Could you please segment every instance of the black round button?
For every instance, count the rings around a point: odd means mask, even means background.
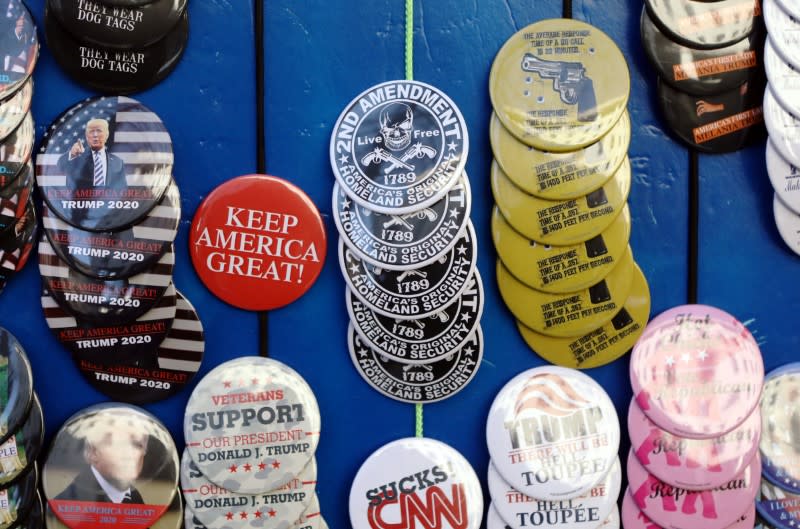
[[[0,229],[4,232],[18,223],[18,220],[25,217],[26,209],[32,191],[34,178],[32,168],[29,164],[25,164],[18,177],[9,185],[4,188],[0,189]],[[20,227],[17,225],[17,234],[19,234]]]
[[[0,188],[5,192],[8,187],[22,175],[26,165],[30,161],[35,137],[34,123],[31,114],[27,113],[16,129],[0,142]]]
[[[105,2],[90,0],[48,0],[49,13],[55,16],[60,24],[77,40],[102,47],[125,49],[135,49],[148,46],[163,38],[177,23],[186,10],[187,0],[155,0],[151,3],[137,7],[112,6]]]
[[[694,0],[646,0],[645,5],[653,20],[665,34],[669,35],[671,39],[693,48],[718,48],[730,45],[750,35],[756,26],[762,23],[760,4],[759,0],[722,0],[715,2],[705,2]]]
[[[24,476],[19,481],[0,490],[0,503],[4,508],[0,510],[2,517],[0,517],[0,529],[8,529],[19,526],[19,523],[26,518],[33,508],[38,497],[37,487],[38,483],[38,468],[34,462],[28,469]]]
[[[7,99],[18,90],[29,78],[38,59],[39,45],[35,24],[29,12],[21,0],[8,0],[3,9],[4,16],[0,16],[0,60],[0,99]]]

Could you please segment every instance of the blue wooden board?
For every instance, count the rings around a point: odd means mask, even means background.
[[[332,174],[327,153],[332,126],[345,104],[372,84],[404,77],[404,2],[344,0],[338,2],[274,0],[265,4],[266,147],[268,172],[291,181],[306,191],[321,210],[328,230],[329,252],[322,274],[307,295],[289,306],[269,314],[269,354],[298,370],[315,390],[322,413],[318,491],[324,517],[332,528],[348,527],[347,503],[349,485],[363,459],[384,443],[414,434],[414,407],[383,397],[364,383],[351,365],[345,340],[347,317],[344,307],[344,285],[335,254],[337,235],[331,215]],[[191,268],[187,245],[188,226],[200,201],[218,184],[235,176],[256,171],[255,59],[252,3],[241,0],[191,0],[191,37],[185,56],[175,72],[158,86],[135,96],[161,116],[175,141],[175,177],[182,195],[183,216],[176,246],[175,284],[197,308],[206,331],[207,345],[202,374],[231,357],[258,354],[257,315],[235,309],[211,296]],[[449,400],[424,407],[425,436],[446,442],[464,454],[484,480],[488,459],[484,429],[487,412],[496,393],[515,373],[544,363],[523,343],[499,295],[493,275],[495,257],[488,225],[491,211],[488,72],[496,52],[513,33],[536,20],[561,16],[560,1],[480,0],[416,0],[414,7],[414,78],[442,88],[458,104],[470,128],[470,152],[467,169],[473,192],[473,218],[480,249],[478,268],[483,276],[486,301],[482,321],[485,340],[485,358],[471,386]],[[799,261],[781,242],[771,216],[772,194],[765,171],[763,144],[736,154],[701,157],[700,272],[699,300],[722,308],[747,321],[761,341],[768,369],[797,357],[798,331],[793,315],[800,309],[800,293],[794,281]],[[655,103],[655,72],[648,66],[639,41],[638,26],[641,3],[628,0],[575,0],[573,15],[602,29],[616,41],[629,61],[632,83],[631,99],[633,184],[629,202],[633,220],[631,247],[650,284],[654,314],[686,301],[688,152],[666,132]],[[69,415],[90,404],[107,400],[82,379],[67,353],[49,333],[39,305],[40,282],[35,257],[0,297],[0,322],[19,338],[33,361],[36,387],[44,408],[49,439]],[[65,108],[92,93],[78,87],[57,68],[45,44],[35,75],[36,89],[33,110],[39,139],[49,122]],[[607,389],[623,415],[630,399],[627,359],[588,372]],[[166,401],[146,407],[167,424],[180,448],[184,445],[181,424],[189,389]],[[27,0],[41,28],[44,0]]]

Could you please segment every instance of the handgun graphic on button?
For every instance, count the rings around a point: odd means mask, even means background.
[[[585,76],[586,68],[579,62],[566,62],[541,59],[531,53],[527,53],[523,56],[521,67],[523,71],[536,73],[544,80],[553,79],[553,90],[559,92],[561,101],[567,104],[578,106],[578,120],[582,122],[594,121],[597,117],[597,105],[592,80]]]

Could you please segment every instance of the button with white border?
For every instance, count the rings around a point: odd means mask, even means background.
[[[800,19],[791,15],[775,0],[762,0],[764,20],[769,33],[768,38],[771,42],[776,52],[787,62],[796,68],[800,68],[800,49],[797,45],[797,32],[800,31]]]
[[[763,97],[763,106],[764,120],[771,141],[776,149],[787,161],[796,166],[800,165],[800,119],[787,111],[777,100],[774,95],[773,87],[768,85]]]
[[[772,94],[781,106],[794,115],[800,115],[800,72],[794,67],[789,64],[780,57],[776,51],[771,41],[768,39],[764,47],[764,66],[767,78],[772,89]]]
[[[800,501],[800,495],[786,491],[766,479],[762,479],[757,500],[755,504],[759,515],[762,519],[776,529],[793,529],[800,525],[800,514],[795,507]]]
[[[800,494],[800,456],[795,448],[800,444],[800,433],[797,429],[799,416],[795,405],[797,392],[800,391],[800,363],[795,362],[778,367],[766,375],[760,407],[763,427],[760,448],[763,466],[762,475],[771,482],[785,490],[794,494]]]
[[[624,529],[662,529],[657,525],[640,510],[632,496],[629,487],[623,492],[624,496],[622,504],[622,511],[621,515]],[[751,505],[740,518],[724,529],[753,529],[756,518],[756,510],[755,505]]]

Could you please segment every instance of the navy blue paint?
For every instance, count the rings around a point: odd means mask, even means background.
[[[351,367],[345,340],[344,284],[336,260],[336,233],[329,205],[333,181],[327,154],[331,128],[340,111],[354,96],[375,83],[403,77],[404,6],[402,1],[308,1],[274,0],[265,4],[266,157],[268,173],[288,179],[305,190],[321,210],[329,233],[329,254],[320,278],[307,295],[290,306],[270,312],[269,355],[299,370],[316,392],[323,416],[318,489],[324,516],[332,528],[348,527],[347,500],[350,482],[364,459],[383,443],[414,434],[414,407],[385,398],[370,388]],[[253,4],[242,0],[193,0],[190,5],[192,35],[185,57],[174,73],[159,86],[135,96],[162,116],[175,141],[175,176],[182,194],[183,215],[177,243],[176,286],[196,305],[207,332],[207,351],[202,373],[229,358],[258,354],[258,316],[228,306],[208,293],[192,270],[187,247],[188,225],[201,199],[221,181],[256,170]],[[494,394],[517,372],[543,363],[523,342],[500,298],[493,275],[495,255],[488,228],[492,201],[488,178],[490,164],[488,74],[495,53],[514,32],[535,21],[561,15],[561,1],[499,0],[415,1],[414,78],[440,87],[459,105],[467,121],[471,138],[467,168],[473,191],[473,219],[480,247],[478,266],[483,275],[486,301],[482,322],[486,344],[484,361],[473,384],[449,401],[425,406],[425,435],[448,443],[467,456],[483,480],[488,460],[483,426]],[[799,344],[793,318],[800,301],[792,272],[798,267],[797,257],[784,247],[771,220],[771,190],[764,170],[763,145],[734,155],[701,156],[700,301],[720,306],[745,320],[756,318],[751,327],[764,337],[767,368],[791,359]],[[650,282],[654,314],[685,301],[687,226],[687,151],[665,132],[654,99],[654,73],[645,60],[637,34],[641,3],[627,0],[573,0],[573,17],[598,26],[616,41],[628,59],[633,84],[629,108],[634,129],[630,152],[634,180],[629,202],[633,218],[632,245],[636,259]],[[30,354],[50,436],[73,411],[105,399],[85,383],[44,323],[38,299],[39,279],[35,258],[0,296],[0,322],[18,337]],[[38,135],[61,110],[89,94],[64,77],[44,46],[37,71],[34,109]],[[615,364],[589,372],[609,391],[623,418],[630,398],[626,358]],[[189,390],[148,408],[167,424],[182,447],[181,421]],[[30,0],[30,6],[41,27],[43,0]]]

